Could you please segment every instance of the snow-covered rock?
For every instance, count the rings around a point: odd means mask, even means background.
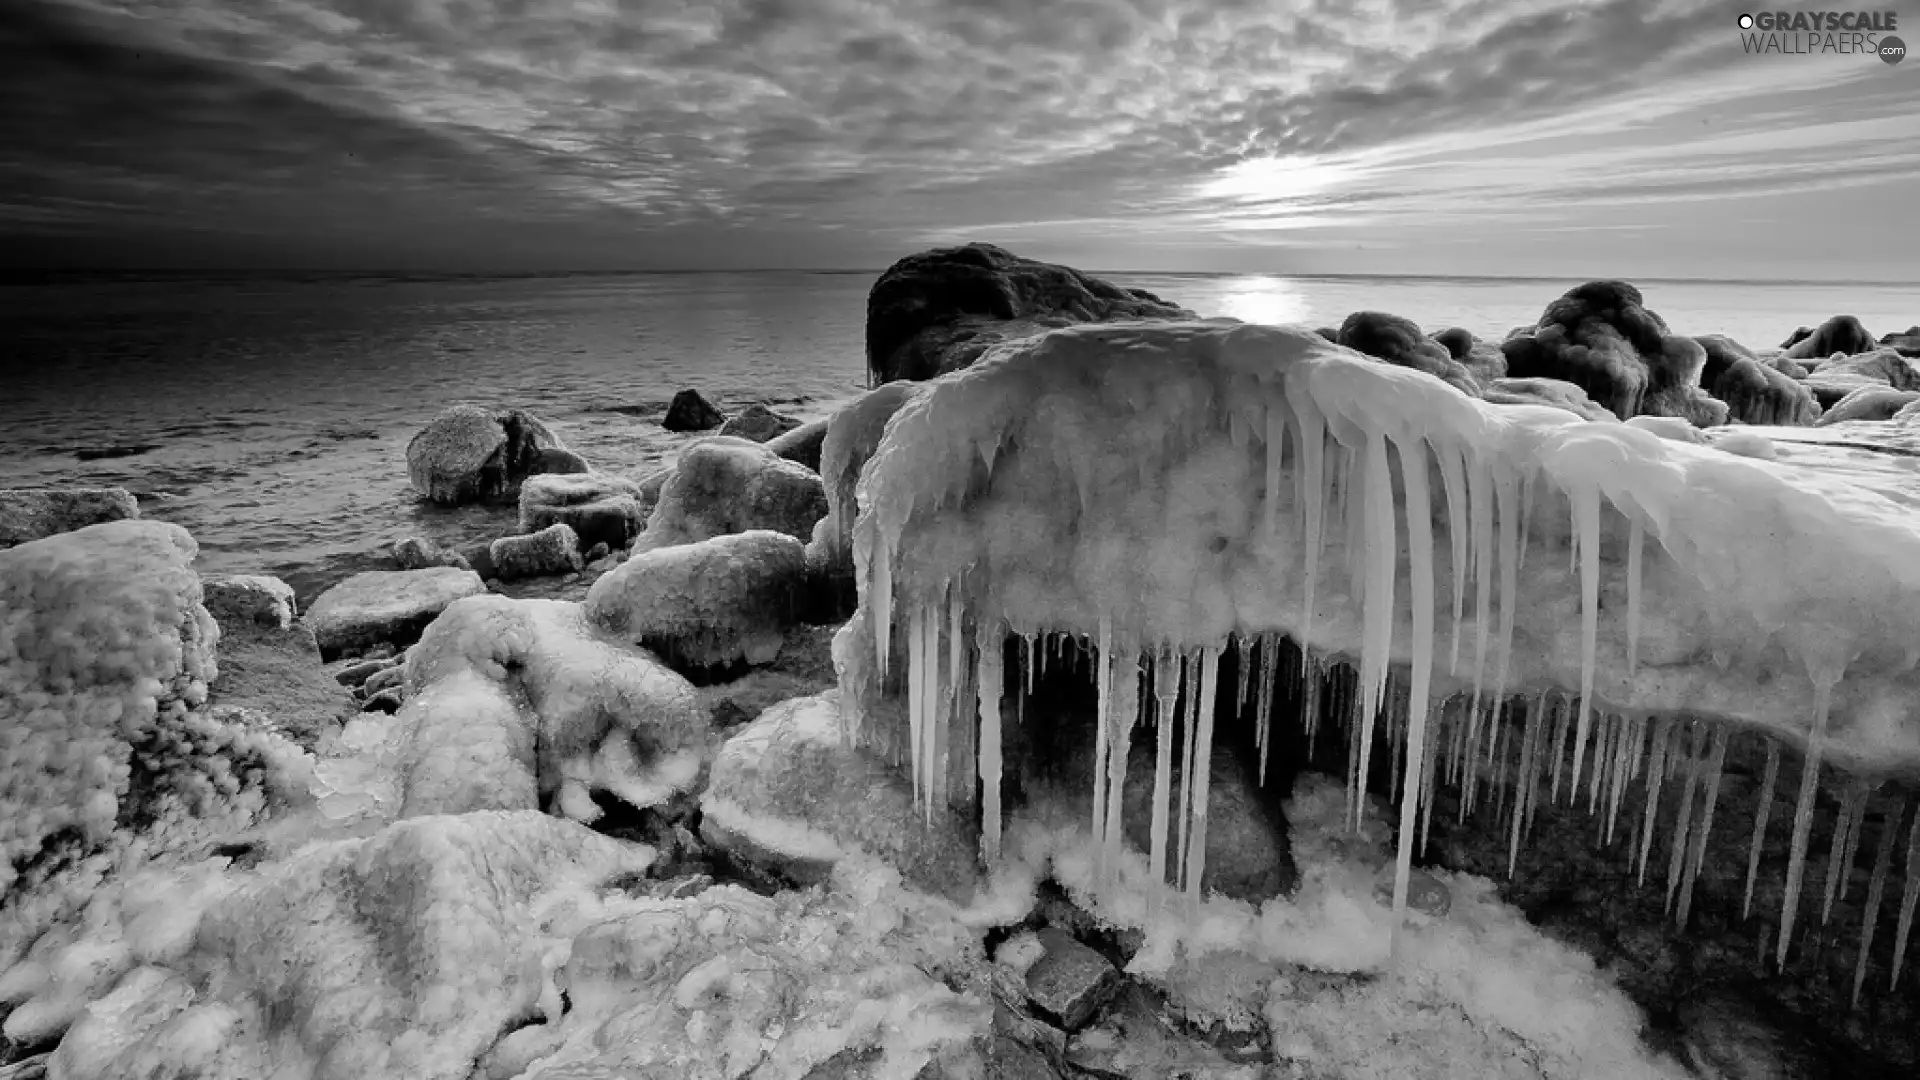
[[[406,453],[410,483],[420,495],[437,503],[454,504],[514,499],[524,478],[539,473],[585,473],[590,466],[566,448],[557,435],[541,420],[522,410],[460,405],[444,410],[410,440]]]
[[[806,548],[789,534],[759,529],[638,553],[593,583],[585,602],[590,616],[609,632],[658,652],[675,664],[711,666],[742,660],[755,665],[767,664],[777,655],[786,632],[794,625],[807,575]]]
[[[634,545],[636,551],[692,543],[708,538],[759,529],[781,532],[804,542],[810,539],[816,523],[826,514],[826,498],[819,474],[782,458],[763,445],[736,438],[714,436],[696,441],[685,448],[663,485],[646,529]]]
[[[249,624],[274,629],[286,629],[295,616],[295,594],[291,585],[276,577],[265,575],[202,575],[203,602],[209,613],[223,629]]]
[[[522,535],[497,538],[489,544],[489,560],[497,578],[508,580],[578,572],[583,566],[581,539],[569,524],[557,522],[538,531]]]
[[[306,614],[324,657],[329,660],[382,644],[401,647],[411,644],[434,619],[454,601],[486,592],[479,574],[455,567],[433,567],[411,570],[362,572],[339,582],[317,597]]]
[[[716,433],[721,436],[735,437],[758,443],[768,443],[773,439],[799,427],[801,421],[776,413],[763,404],[755,403],[724,422]]]
[[[605,473],[591,473],[529,477],[522,485],[519,498],[519,526],[523,533],[532,533],[556,524],[566,524],[574,530],[584,548],[604,543],[609,549],[625,549],[645,525],[645,514],[652,501],[644,496],[638,483]]]

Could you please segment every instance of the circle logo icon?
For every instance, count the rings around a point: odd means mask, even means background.
[[[1741,14],[1738,18],[1738,25],[1740,29],[1747,30],[1752,28],[1755,20],[1751,14]]]
[[[1887,36],[1879,39],[1879,56],[1888,66],[1897,64],[1905,58],[1906,50],[1903,40],[1894,36]]]

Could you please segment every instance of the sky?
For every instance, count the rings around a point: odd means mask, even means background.
[[[0,4],[0,265],[28,267],[237,268],[490,271],[761,268],[876,269],[921,249],[979,239],[1090,270],[1920,281],[1920,59],[1889,65],[1872,54],[1752,54],[1743,46],[1740,0],[1329,0],[1325,2],[1098,0],[3,0]],[[1891,7],[1907,40],[1920,41],[1920,3]]]

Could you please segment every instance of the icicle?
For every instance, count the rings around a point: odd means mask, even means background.
[[[1434,582],[1430,484],[1425,440],[1417,437],[1394,443],[1400,457],[1405,494],[1412,609],[1412,661],[1407,710],[1408,725],[1406,757],[1409,777],[1402,797],[1394,895],[1394,927],[1390,955],[1400,957],[1399,938],[1403,922],[1416,829],[1429,756],[1427,741],[1434,645]]]
[[[1286,440],[1285,408],[1276,406],[1265,410],[1265,503],[1264,536],[1269,545],[1275,541],[1278,533],[1280,484],[1283,464],[1283,452]]]
[[[1696,791],[1700,772],[1702,746],[1706,732],[1704,724],[1698,721],[1690,721],[1685,735],[1687,748],[1685,779],[1675,827],[1671,836],[1665,907],[1666,912],[1672,913],[1685,865]]]
[[[909,667],[907,691],[913,787],[916,806],[924,806],[926,801],[923,788],[929,778],[924,767],[924,746],[927,724],[925,687],[928,680],[926,644],[927,612],[921,605],[913,605],[908,612],[908,663]]]
[[[1476,635],[1472,697],[1468,715],[1470,746],[1477,746],[1482,702],[1484,676],[1491,630],[1491,588],[1493,576],[1490,565],[1496,555],[1494,539],[1494,514],[1495,480],[1481,461],[1475,449],[1469,491],[1472,532],[1472,547],[1475,584]]]
[[[1574,739],[1573,782],[1577,785],[1582,769],[1591,723],[1591,703],[1596,662],[1599,601],[1600,535],[1600,496],[1597,490],[1587,489],[1574,493],[1569,493],[1575,534],[1577,538],[1582,597],[1582,671],[1578,713]],[[1590,787],[1590,805],[1597,796],[1597,782]]]
[[[1568,704],[1563,697],[1556,697],[1553,707],[1554,721],[1553,738],[1550,761],[1551,765],[1551,778],[1550,797],[1555,806],[1560,803],[1561,780],[1563,767],[1565,763],[1565,747],[1570,721]]]
[[[1297,466],[1297,493],[1301,506],[1304,593],[1301,641],[1304,648],[1312,642],[1315,616],[1317,580],[1325,527],[1326,497],[1325,485],[1327,480],[1325,467],[1326,433],[1325,418],[1310,401],[1303,399],[1294,403],[1299,423],[1302,454]]]
[[[1645,527],[1642,518],[1637,514],[1630,514],[1630,533],[1628,542],[1626,631],[1628,648],[1627,675],[1629,680],[1635,679],[1637,671],[1637,659],[1640,631],[1640,612],[1642,573],[1642,554],[1644,545]]]
[[[1852,835],[1864,810],[1866,792],[1862,784],[1849,783],[1843,790],[1839,809],[1835,819],[1833,834],[1829,850],[1827,871],[1823,894],[1821,923],[1825,925],[1830,922],[1833,903],[1837,896],[1844,897],[1845,883],[1851,872],[1853,850]]]
[[[964,632],[966,591],[959,580],[948,587],[947,619],[948,667],[946,694],[942,699],[943,735],[938,747],[942,759],[938,774],[941,780],[941,807],[972,807],[976,764],[976,726],[969,722],[976,710],[969,696],[968,677],[973,666],[967,663],[969,648]]]
[[[982,854],[989,868],[999,861],[1002,832],[1002,805],[1001,801],[1002,757],[1001,703],[1004,677],[1004,631],[998,621],[981,618],[976,625],[976,686],[979,728],[978,753],[978,772],[982,793]]]
[[[1871,947],[1891,859],[1891,855],[1901,818],[1902,808],[1900,803],[1894,802],[1878,833],[1872,874],[1862,922],[1860,947],[1852,986],[1851,1005],[1857,1009],[1869,964]]]
[[[1361,603],[1363,618],[1360,692],[1363,700],[1360,777],[1363,788],[1368,776],[1373,724],[1379,711],[1390,668],[1398,544],[1389,461],[1384,437],[1376,432],[1367,439],[1363,466],[1366,479],[1362,506],[1366,571]]]
[[[920,767],[927,778],[921,786],[925,796],[924,810],[926,823],[931,826],[936,801],[939,753],[944,742],[941,673],[939,654],[941,620],[930,606],[921,607],[923,639],[921,664],[923,705],[922,756]]]
[[[1460,651],[1460,630],[1464,612],[1464,597],[1469,558],[1468,535],[1467,483],[1463,461],[1455,449],[1435,447],[1435,452],[1439,463],[1447,510],[1452,574],[1452,627],[1448,672],[1450,677],[1457,674]]]
[[[1237,673],[1236,716],[1243,716],[1252,680],[1252,640],[1244,633],[1235,634],[1237,653]]]
[[[1036,650],[1035,633],[1026,631],[1022,636],[1024,648],[1024,665],[1025,691],[1027,696],[1031,696],[1034,691],[1034,682],[1036,670]]]
[[[1729,737],[1727,725],[1721,724],[1714,727],[1706,770],[1706,785],[1700,821],[1694,835],[1689,860],[1681,886],[1676,919],[1678,927],[1684,930],[1689,920],[1693,890],[1704,863],[1714,819]]]
[[[1814,716],[1808,742],[1795,818],[1779,934],[1776,946],[1776,966],[1784,968],[1800,897],[1808,841],[1812,825],[1812,813],[1818,786],[1820,762],[1829,715],[1833,678],[1824,676],[1815,678],[1815,697]]]
[[[1638,769],[1644,738],[1644,717],[1637,715],[1619,717],[1622,723],[1619,758],[1616,765],[1615,780],[1609,802],[1604,844],[1611,846],[1614,841],[1615,829],[1620,807],[1628,787]]]
[[[1778,741],[1766,736],[1767,757],[1760,788],[1750,849],[1741,917],[1743,921],[1750,916],[1753,893],[1773,801],[1780,763],[1780,747]]]
[[[1499,478],[1498,494],[1499,502],[1500,598],[1500,621],[1495,684],[1499,708],[1504,709],[1506,704],[1516,611],[1519,596],[1518,581],[1519,561],[1524,549],[1518,538],[1517,523],[1520,507],[1515,506],[1515,477],[1509,472],[1503,472]]]
[[[1521,740],[1520,758],[1516,778],[1516,804],[1510,827],[1508,873],[1509,880],[1513,878],[1517,865],[1517,856],[1523,831],[1531,809],[1529,795],[1534,785],[1533,777],[1537,752],[1538,733],[1543,727],[1537,707],[1526,710],[1524,735]],[[1502,769],[1506,765],[1503,758]]]
[[[1308,739],[1308,761],[1314,758],[1318,731],[1320,726],[1320,698],[1325,677],[1321,661],[1309,653],[1302,645],[1302,662],[1304,670],[1302,697],[1302,711],[1305,717]]]
[[[1920,803],[1916,803],[1913,823],[1910,829],[1904,868],[1904,888],[1902,904],[1897,923],[1895,947],[1891,963],[1889,992],[1897,991],[1916,908],[1920,903]]]
[[[1164,883],[1166,878],[1169,808],[1171,804],[1171,763],[1180,678],[1179,659],[1169,645],[1163,645],[1156,657],[1153,680],[1157,707],[1157,743],[1154,792],[1150,840],[1150,863],[1154,881]]]
[[[1180,803],[1181,810],[1178,816],[1178,840],[1175,867],[1180,874],[1184,874],[1191,837],[1190,832],[1191,821],[1187,809],[1193,802],[1193,789],[1196,783],[1195,768],[1196,735],[1198,724],[1199,675],[1196,655],[1188,654],[1181,659],[1184,672],[1184,717],[1183,736],[1184,748],[1181,774]]]
[[[1429,729],[1425,748],[1419,795],[1420,818],[1418,850],[1424,855],[1428,848],[1433,800],[1441,741],[1438,736],[1447,730],[1444,726],[1446,702],[1442,700],[1431,708],[1427,722]]]
[[[1216,649],[1207,649],[1201,655],[1200,698],[1196,727],[1194,780],[1189,789],[1193,793],[1186,812],[1192,824],[1187,836],[1186,869],[1186,892],[1190,899],[1198,902],[1205,868],[1208,798],[1214,725],[1214,709],[1220,652]]]
[[[1637,885],[1644,885],[1645,870],[1651,846],[1661,787],[1663,782],[1667,745],[1673,735],[1673,724],[1670,718],[1661,716],[1656,723],[1652,752],[1645,788],[1645,805],[1637,861]]]
[[[1259,757],[1258,768],[1258,784],[1264,788],[1269,758],[1271,754],[1271,715],[1281,651],[1279,638],[1269,634],[1261,637],[1259,695],[1256,713]]]
[[[1107,692],[1112,698],[1107,717],[1111,728],[1108,741],[1106,796],[1107,802],[1103,822],[1105,830],[1101,861],[1105,884],[1111,884],[1117,872],[1124,833],[1123,823],[1124,791],[1133,732],[1140,710],[1139,692],[1140,656],[1129,650],[1112,669]]]
[[[871,565],[872,579],[869,595],[872,606],[872,624],[875,640],[877,677],[884,680],[889,666],[893,610],[893,590],[889,550],[883,538],[874,545]]]
[[[1110,615],[1102,611],[1098,621],[1099,634],[1096,681],[1097,711],[1095,739],[1093,789],[1091,813],[1091,838],[1102,854],[1100,872],[1104,883],[1104,846],[1109,747],[1113,724],[1111,714],[1113,702],[1112,669],[1112,624]]]
[[[1838,886],[1837,898],[1844,903],[1851,883],[1851,869],[1860,846],[1867,805],[1873,790],[1873,786],[1866,786],[1863,781],[1863,792],[1861,800],[1856,806],[1853,820],[1847,832],[1847,841],[1844,852],[1844,861],[1849,872],[1843,875]]]

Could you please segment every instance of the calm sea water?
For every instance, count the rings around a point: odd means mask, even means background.
[[[754,273],[397,280],[392,278],[119,280],[0,286],[0,486],[122,485],[137,493],[145,516],[181,523],[199,539],[203,571],[278,573],[307,593],[347,572],[379,564],[392,541],[415,534],[452,542],[499,534],[511,511],[433,509],[413,496],[404,473],[405,442],[439,409],[460,402],[512,404],[533,410],[600,468],[637,476],[671,456],[687,438],[662,431],[657,420],[675,391],[695,387],[728,412],[758,400],[805,419],[824,415],[865,386],[862,325],[872,274]],[[1114,274],[1204,315],[1323,326],[1361,308],[1396,312],[1435,330],[1456,324],[1497,340],[1577,282]],[[1678,333],[1724,333],[1753,346],[1776,346],[1795,326],[1854,313],[1876,334],[1920,322],[1920,303],[1900,287],[1642,282],[1649,303]]]

